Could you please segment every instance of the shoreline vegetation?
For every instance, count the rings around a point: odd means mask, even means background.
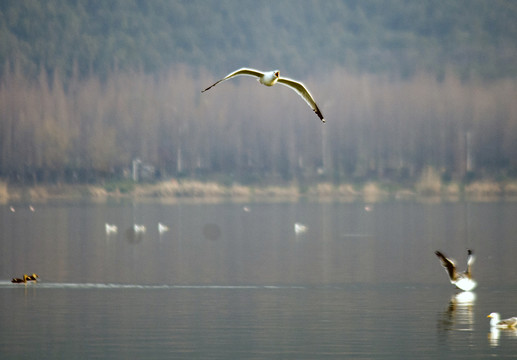
[[[387,201],[426,201],[431,202],[450,201],[517,201],[517,180],[502,181],[484,180],[463,184],[451,182],[446,184],[436,179],[422,179],[413,186],[405,187],[397,185],[371,181],[360,184],[344,184],[320,183],[310,186],[301,186],[295,183],[283,186],[246,186],[237,184],[229,185],[213,182],[204,182],[196,180],[171,180],[152,184],[116,183],[105,185],[39,185],[30,187],[26,186],[9,185],[0,181],[0,204],[25,203],[29,202],[40,203],[52,200],[64,200],[85,199],[95,201],[106,201],[110,199],[122,199],[126,198],[142,200],[155,199],[166,201],[178,201],[215,202],[229,201],[242,202],[297,201],[304,199],[312,201],[357,202],[372,203]]]

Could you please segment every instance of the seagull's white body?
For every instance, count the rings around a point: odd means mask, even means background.
[[[465,277],[463,277],[458,280],[454,282],[450,282],[453,284],[458,288],[464,291],[470,291],[474,289],[477,285],[476,281],[473,280]]]
[[[493,312],[486,317],[491,318],[490,322],[490,326],[492,327],[501,328],[515,328],[517,325],[517,317],[513,317],[506,319],[501,320],[500,317],[499,313]]]
[[[466,271],[461,273],[456,270],[456,266],[455,262],[451,259],[447,258],[444,254],[437,250],[435,253],[437,255],[446,271],[449,276],[450,282],[458,288],[464,291],[470,291],[474,289],[478,284],[472,279],[471,267],[474,262],[474,256],[472,250],[468,249],[467,266]]]
[[[163,233],[169,231],[169,227],[159,222],[158,225],[158,230],[161,235]]]
[[[106,235],[107,234],[113,234],[118,232],[118,227],[115,225],[110,224],[106,223],[105,226]]]
[[[277,82],[294,90],[299,94],[319,117],[324,124],[325,120],[314,99],[303,83],[291,79],[280,77],[280,71],[278,70],[264,72],[249,68],[241,68],[229,74],[225,77],[202,91],[204,92],[221,82],[225,81],[236,76],[249,76],[256,77],[261,84],[268,86],[272,86],[277,83]]]

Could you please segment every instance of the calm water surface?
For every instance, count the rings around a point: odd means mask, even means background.
[[[412,203],[378,203],[366,212],[364,204],[309,203],[277,204],[192,204],[134,203],[121,201],[104,204],[82,203],[54,203],[35,205],[35,212],[23,204],[17,204],[13,213],[8,206],[0,207],[0,359],[106,358],[111,359],[318,359],[485,358],[492,357],[513,358],[517,350],[517,331],[490,332],[486,315],[495,310],[506,316],[517,315],[517,220],[517,203],[424,204]],[[473,272],[479,284],[474,293],[456,293],[433,253],[439,248],[464,267],[467,247],[473,248],[477,256]],[[41,276],[40,283],[26,285],[10,284],[11,277],[34,272]],[[105,222],[117,224],[119,233],[106,235]],[[307,225],[306,233],[296,234],[294,230],[295,221]],[[132,224],[146,225],[145,234],[134,234]],[[158,221],[168,225],[171,230],[159,235]]]

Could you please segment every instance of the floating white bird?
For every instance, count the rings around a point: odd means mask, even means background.
[[[118,232],[118,227],[116,225],[108,224],[110,223],[105,223],[105,228],[106,234],[113,234]]]
[[[471,249],[467,249],[468,254],[467,261],[467,268],[465,272],[461,273],[456,270],[456,265],[454,261],[448,258],[442,253],[439,251],[435,251],[435,253],[440,260],[448,275],[451,283],[460,289],[464,291],[469,291],[475,288],[477,284],[472,278],[471,267],[474,262],[475,258]]]
[[[145,225],[134,224],[133,229],[135,233],[144,233],[146,232],[146,228]]]
[[[491,318],[490,323],[491,328],[492,327],[514,329],[517,325],[517,317],[513,317],[501,320],[500,317],[499,313],[495,312],[493,312],[486,317]]]
[[[307,231],[308,227],[306,225],[299,223],[295,223],[294,226],[294,230],[296,234],[306,233],[305,232]]]
[[[163,233],[169,231],[169,227],[159,222],[158,225],[158,230],[161,235]]]
[[[324,124],[325,120],[313,97],[303,83],[291,79],[280,77],[280,71],[278,70],[263,72],[249,68],[241,68],[229,74],[225,77],[202,91],[204,92],[221,82],[225,81],[233,77],[243,75],[257,77],[260,83],[267,86],[272,86],[277,82],[292,89],[298,93],[307,103],[317,115]]]

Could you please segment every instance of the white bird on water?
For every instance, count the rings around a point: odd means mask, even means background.
[[[295,223],[294,226],[294,230],[296,234],[301,234],[306,232],[308,228],[307,226],[301,223]]]
[[[158,230],[161,235],[163,233],[169,231],[169,227],[159,222],[158,225]]]
[[[146,232],[146,228],[145,225],[134,224],[133,227],[134,233],[144,233]]]
[[[467,269],[463,272],[459,272],[456,270],[456,266],[455,262],[451,259],[447,258],[443,253],[439,251],[435,251],[436,256],[439,258],[449,277],[451,283],[460,289],[464,291],[469,291],[475,288],[477,284],[472,278],[471,267],[475,260],[472,249],[467,249],[468,254],[467,261]]]
[[[325,120],[313,97],[303,83],[291,79],[280,77],[280,71],[276,70],[265,72],[249,68],[241,68],[229,74],[222,79],[201,91],[204,92],[221,82],[225,81],[233,77],[242,75],[256,77],[261,84],[268,86],[272,86],[277,82],[292,89],[298,93],[307,103],[317,115],[324,124]]]
[[[106,234],[114,234],[118,232],[118,227],[116,225],[112,225],[112,224],[107,223],[106,222],[105,227]]]
[[[490,322],[490,326],[493,327],[500,328],[505,329],[503,328],[514,329],[517,325],[517,317],[513,317],[501,320],[500,317],[499,313],[495,312],[493,312],[486,317],[491,318]]]

